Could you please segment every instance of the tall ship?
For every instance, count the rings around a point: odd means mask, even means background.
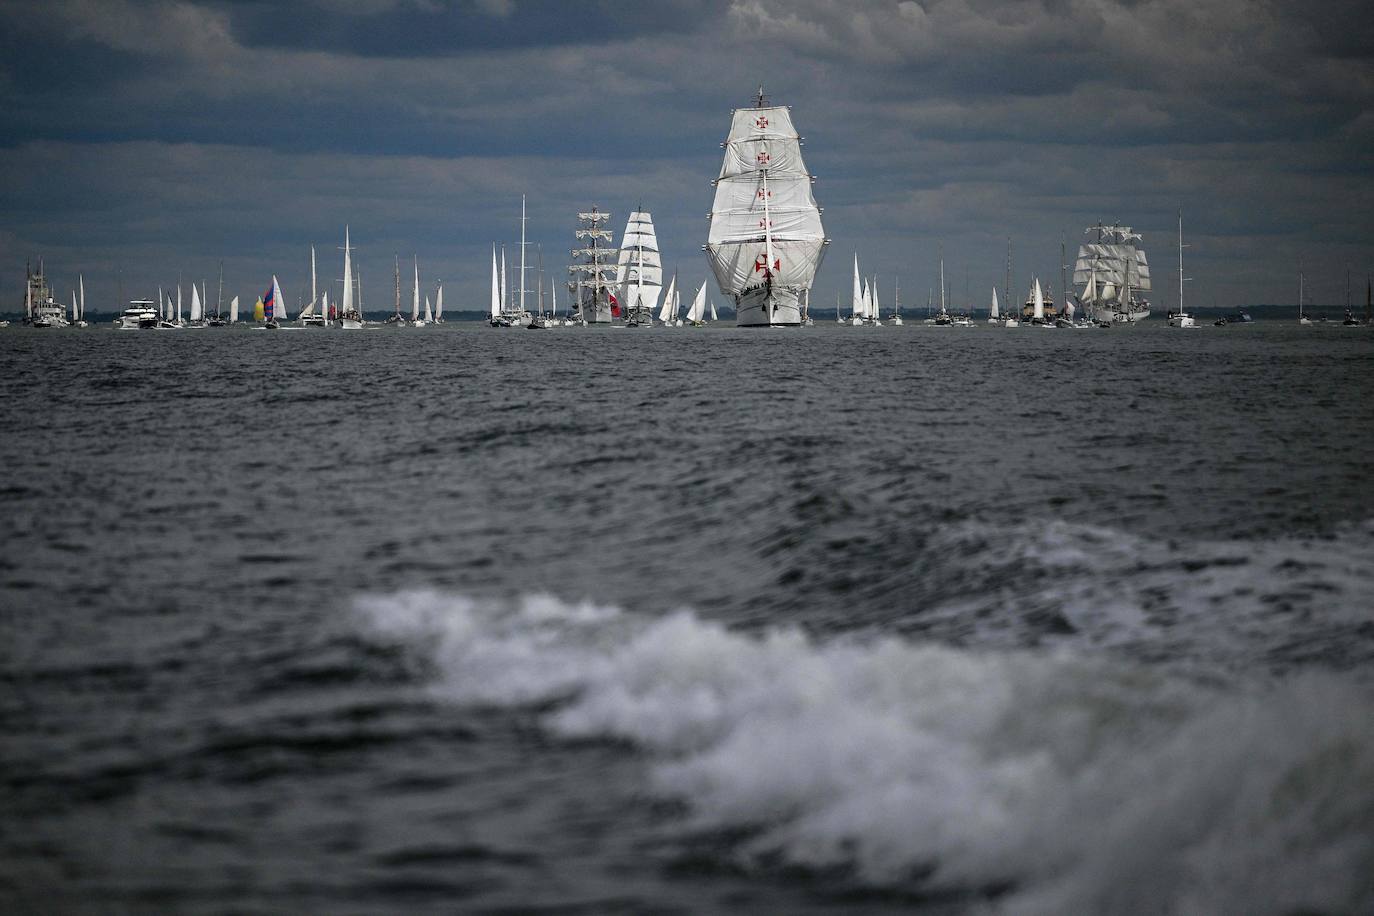
[[[571,255],[582,260],[568,267],[573,278],[569,283],[569,290],[573,297],[573,319],[589,324],[609,324],[622,313],[615,291],[617,287],[618,251],[610,245],[613,233],[602,225],[610,219],[611,213],[599,211],[595,205],[591,211],[578,213],[578,220],[582,224],[575,232],[575,237],[584,247],[573,249]]]
[[[827,244],[812,187],[814,179],[807,171],[800,151],[801,141],[793,125],[789,107],[768,105],[761,86],[753,107],[734,110],[720,173],[716,182],[706,251],[721,291],[733,299],[739,327],[801,326],[802,309]]]
[[[1150,302],[1137,294],[1151,291],[1150,271],[1144,252],[1137,244],[1142,238],[1128,226],[1099,224],[1084,231],[1095,236],[1095,240],[1080,246],[1072,282],[1082,285],[1078,298],[1094,322],[1100,325],[1131,324],[1146,319],[1150,313]]]
[[[619,301],[623,303],[627,325],[650,325],[662,290],[662,265],[651,215],[648,211],[636,210],[629,216],[618,255],[616,277]]]

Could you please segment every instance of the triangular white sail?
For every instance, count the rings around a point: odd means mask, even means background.
[[[851,301],[852,317],[861,318],[865,317],[865,306],[863,290],[861,283],[857,259],[857,254],[855,254],[853,268],[853,287]]]
[[[236,294],[231,300],[229,310],[229,323],[236,323],[238,320],[239,298]]]
[[[435,308],[433,320],[437,321],[442,320],[443,300],[443,288],[441,283],[437,288],[436,295]]]
[[[344,253],[344,270],[342,296],[340,318],[346,318],[351,317],[354,310],[353,305],[353,282],[349,234],[349,230],[346,225]]]
[[[706,301],[706,285],[707,281],[704,279],[698,290],[688,311],[687,320],[693,324],[700,324],[704,321]]]
[[[715,305],[713,299],[710,303],[710,320],[714,321],[718,320],[718,317]]]
[[[176,316],[175,320],[177,324],[183,324],[182,311],[182,289],[179,283],[177,289],[176,312]]]
[[[492,260],[490,306],[490,316],[493,320],[500,315],[502,303],[500,281],[498,271],[496,251],[496,244],[492,246]]]
[[[273,310],[272,314],[268,317],[274,320],[280,320],[286,318],[283,299],[280,288],[278,278],[273,274],[272,283],[272,292]]]
[[[676,290],[676,274],[671,278],[658,318],[662,322],[667,323],[672,318],[674,297]]]
[[[1034,281],[1033,294],[1033,319],[1040,320],[1044,318],[1044,299],[1042,289],[1037,277]]]
[[[878,294],[878,286],[875,277],[870,286],[869,292],[870,296],[868,318],[875,321],[880,320],[880,306]]]
[[[84,281],[84,275],[79,275],[79,287],[80,291],[79,302],[79,313],[77,317],[80,320],[84,320],[85,310]]]
[[[424,315],[424,319],[426,323],[432,323],[433,319],[433,312],[430,299],[427,294],[424,299],[425,306]]]
[[[506,253],[503,245],[501,252],[500,281],[500,295],[503,311],[509,300],[509,288],[507,282],[507,274]]]
[[[995,319],[1000,317],[999,303],[997,291],[996,287],[992,287],[992,296],[990,310],[990,317]]]
[[[321,300],[321,305],[322,315],[326,316],[326,320],[329,314],[328,295],[327,289],[322,295]]]

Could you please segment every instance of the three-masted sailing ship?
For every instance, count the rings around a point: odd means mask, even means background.
[[[1150,313],[1150,302],[1136,294],[1151,291],[1150,271],[1144,251],[1137,246],[1142,237],[1128,226],[1099,224],[1084,231],[1096,235],[1095,241],[1080,246],[1074,271],[1073,282],[1082,286],[1078,298],[1094,322],[1100,325],[1129,324],[1144,320]]]
[[[594,206],[591,211],[578,213],[578,220],[582,224],[575,232],[575,237],[585,246],[571,250],[572,257],[583,259],[568,268],[573,278],[569,283],[569,290],[573,297],[573,314],[575,320],[588,324],[606,324],[621,316],[620,303],[615,293],[617,287],[618,251],[610,245],[613,233],[602,225],[612,216]]]
[[[637,209],[629,216],[618,255],[616,278],[619,300],[624,305],[626,324],[633,326],[650,326],[662,289],[662,273],[661,260],[651,213]]]
[[[753,107],[734,110],[720,173],[717,177],[706,251],[722,293],[733,298],[739,326],[801,326],[803,306],[827,244],[812,187],[813,178],[807,171],[800,152],[801,140],[793,125],[789,107],[767,105],[761,86]]]

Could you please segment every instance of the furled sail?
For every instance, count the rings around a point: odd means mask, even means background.
[[[800,141],[787,107],[763,105],[761,92],[758,107],[734,110],[713,202],[707,245],[708,256],[721,291],[735,298],[739,307],[741,295],[766,286],[785,294],[778,298],[795,309],[801,291],[809,289],[821,261],[826,242],[810,176],[801,155]],[[771,323],[771,315],[761,323]]]

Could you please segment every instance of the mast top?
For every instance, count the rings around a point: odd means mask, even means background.
[[[762,108],[767,107],[766,104],[767,100],[764,93],[764,88],[762,84],[759,84],[757,92],[756,103],[755,108]]]

